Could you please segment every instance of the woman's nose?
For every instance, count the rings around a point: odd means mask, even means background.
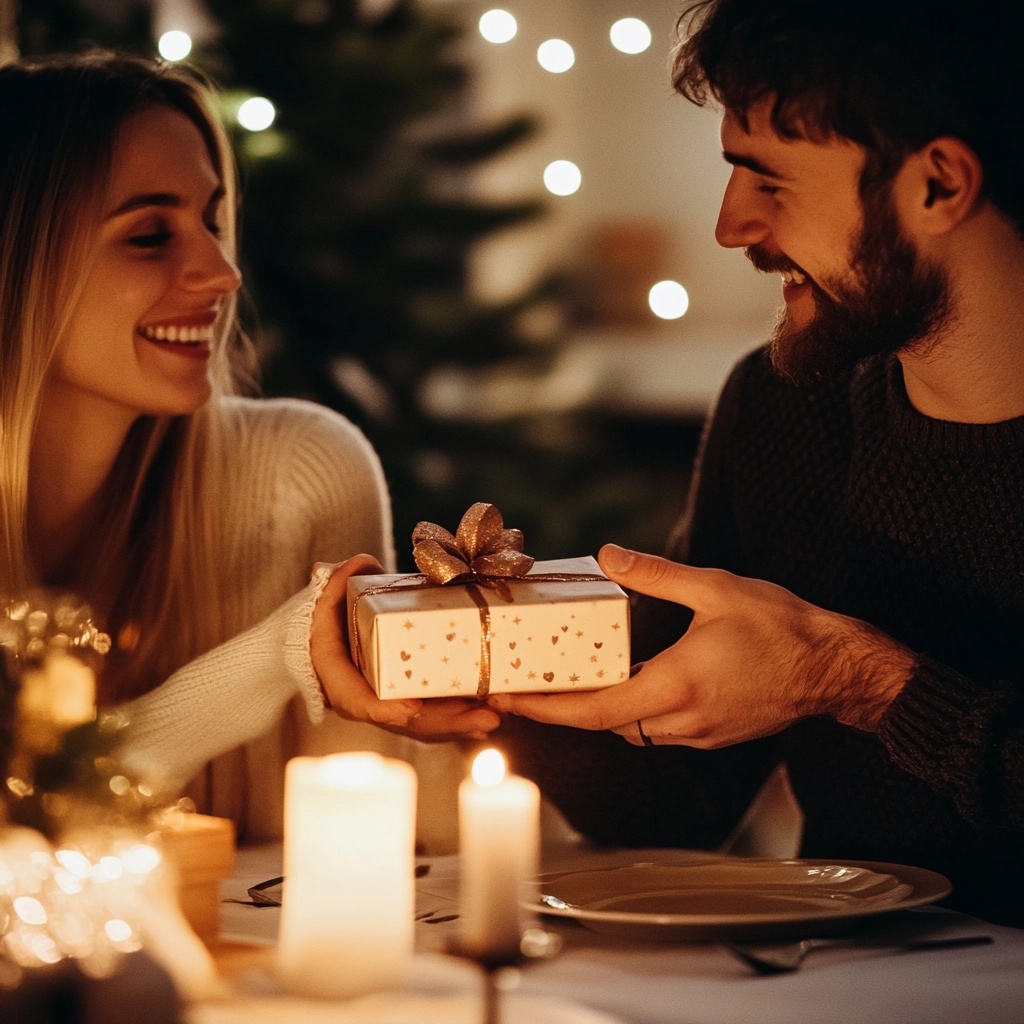
[[[198,244],[189,255],[187,264],[183,269],[183,282],[188,289],[194,291],[207,291],[222,295],[229,294],[237,290],[241,285],[242,277],[237,265],[224,250],[222,243],[212,234]]]

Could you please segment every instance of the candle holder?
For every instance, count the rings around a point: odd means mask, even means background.
[[[538,927],[531,927],[524,931],[517,951],[476,953],[467,949],[456,939],[450,943],[447,951],[451,954],[475,963],[481,969],[483,980],[483,1003],[482,1024],[501,1024],[501,1010],[499,973],[511,969],[517,969],[531,962],[553,958],[561,952],[563,944],[561,936]]]

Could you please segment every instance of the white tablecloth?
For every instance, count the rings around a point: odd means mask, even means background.
[[[1011,1024],[1024,1024],[1024,930],[1000,927],[936,908],[901,912],[944,934],[989,934],[996,939],[992,945],[900,954],[885,950],[824,950],[813,952],[797,973],[767,977],[755,976],[726,951],[712,944],[641,945],[596,935],[572,923],[550,925],[565,941],[560,956],[530,964],[520,971],[517,987],[505,996],[505,1024],[598,1024],[616,1019],[627,1024]],[[454,1024],[477,1020],[478,1003],[472,990],[479,979],[472,966],[437,952],[454,933],[457,921],[432,925],[424,921],[417,925],[418,954],[412,986],[402,999],[417,999],[434,985],[434,1010],[441,1006],[437,999],[451,999],[447,1020]],[[401,1016],[401,1000],[381,995],[360,1007],[334,1005],[333,1016],[273,1015],[273,1005],[263,1005],[268,1016],[196,1016],[196,1024],[232,1024],[256,1020],[386,1022],[436,1019],[421,1003],[419,1018]],[[457,909],[457,857],[435,859],[417,887],[417,913],[443,917]],[[272,943],[276,937],[280,911],[228,902],[222,905],[222,935]],[[248,887],[280,873],[281,847],[240,849],[235,877],[223,886],[223,898],[246,900]],[[549,869],[672,857],[665,851],[592,852],[577,849],[551,852],[544,865]]]

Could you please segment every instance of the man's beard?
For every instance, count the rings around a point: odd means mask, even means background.
[[[913,244],[904,237],[886,186],[877,188],[874,198],[864,201],[863,226],[851,264],[854,281],[827,281],[831,296],[809,278],[815,307],[814,319],[803,327],[796,326],[787,308],[781,310],[771,338],[770,357],[777,372],[797,383],[824,378],[849,369],[871,356],[893,354],[928,338],[949,322],[952,315],[950,287],[943,271],[921,259]],[[750,246],[746,254],[760,271],[786,271],[793,266],[789,260]]]

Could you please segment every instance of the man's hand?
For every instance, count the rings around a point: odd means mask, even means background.
[[[446,740],[462,738],[482,739],[500,724],[500,716],[477,701],[455,698],[396,700],[381,701],[350,659],[347,632],[346,595],[348,578],[353,575],[377,574],[385,571],[371,555],[356,555],[342,563],[317,566],[332,573],[318,601],[313,616],[310,641],[311,659],[329,705],[339,715],[350,720],[374,723],[390,731],[422,740]]]
[[[689,607],[695,614],[688,632],[674,645],[643,664],[627,682],[583,694],[495,695],[488,701],[493,708],[546,722],[596,730],[611,729],[637,745],[643,741],[638,721],[649,739],[659,744],[681,744],[711,749],[772,734],[807,716],[827,715],[862,730],[871,730],[908,679],[915,663],[914,655],[866,623],[818,608],[779,586],[714,569],[694,568],[607,544],[598,557],[604,572],[622,587]]]

